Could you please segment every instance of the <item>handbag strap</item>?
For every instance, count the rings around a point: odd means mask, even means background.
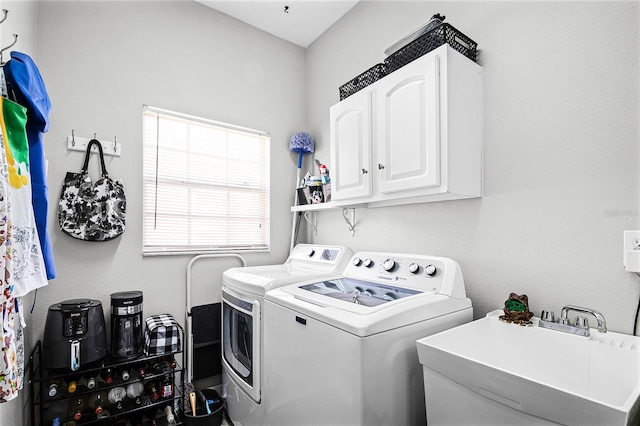
[[[98,149],[103,177],[107,177],[108,175],[105,164],[103,151],[100,141],[93,139],[88,142],[84,161],[81,172],[85,175],[88,171],[88,165],[91,153],[92,146],[97,145]]]

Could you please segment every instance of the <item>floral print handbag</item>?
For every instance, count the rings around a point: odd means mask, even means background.
[[[89,241],[105,241],[113,239],[121,235],[125,231],[126,199],[122,180],[116,180],[109,177],[106,169],[102,147],[98,140],[92,139],[87,146],[83,167],[79,173],[67,172],[63,184],[59,202],[58,217],[61,230],[68,235],[77,239]],[[97,146],[100,158],[102,176],[94,184],[88,174],[88,164],[91,154],[91,150],[94,145]]]

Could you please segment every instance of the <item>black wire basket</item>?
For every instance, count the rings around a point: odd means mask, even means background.
[[[477,43],[459,31],[448,23],[444,23],[437,27],[388,56],[384,61],[387,66],[387,74],[391,73],[438,47],[444,44],[449,44],[452,48],[476,63],[477,57]]]
[[[387,65],[383,63],[375,65],[369,69],[352,79],[348,82],[339,87],[340,99],[341,101],[366,87],[385,76],[388,74]]]
[[[446,43],[461,54],[475,62],[477,61],[477,43],[459,31],[448,23],[444,23],[401,48],[387,57],[384,62],[375,65],[346,83],[339,87],[340,100],[343,100],[380,79]]]

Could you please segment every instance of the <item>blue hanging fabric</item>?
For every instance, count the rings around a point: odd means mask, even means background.
[[[11,51],[11,58],[4,66],[9,95],[14,101],[27,108],[27,120],[26,127],[29,146],[29,160],[32,189],[32,201],[36,225],[46,269],[47,280],[55,279],[56,273],[53,252],[47,229],[48,193],[46,178],[46,164],[43,140],[43,133],[47,132],[49,127],[49,115],[51,108],[51,103],[42,77],[36,65],[28,55],[15,51]]]

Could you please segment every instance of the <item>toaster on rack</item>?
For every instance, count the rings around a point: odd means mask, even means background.
[[[145,342],[145,354],[149,356],[159,355],[177,352],[180,350],[180,333],[178,324],[172,315],[168,314],[152,315],[146,319]]]

